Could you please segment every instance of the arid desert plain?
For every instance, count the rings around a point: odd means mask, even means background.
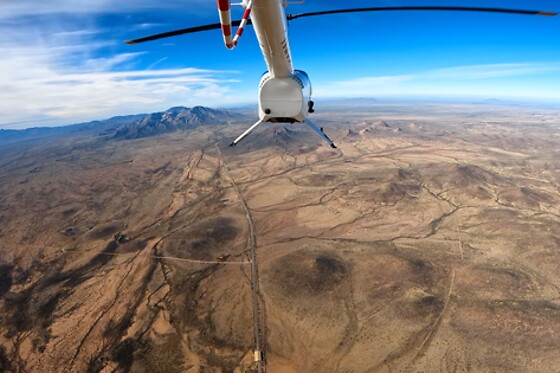
[[[254,118],[218,125],[207,124],[162,135],[123,140],[104,135],[79,134],[0,144],[0,372],[256,372],[254,345],[258,338],[266,372],[560,372],[560,110],[480,104],[376,103],[340,107],[318,103],[314,120],[340,147],[332,150],[304,125],[265,124],[233,149],[227,146]]]

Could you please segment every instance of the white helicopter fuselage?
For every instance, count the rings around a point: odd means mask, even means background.
[[[311,92],[311,85],[306,72],[294,70],[292,61],[288,36],[285,9],[287,2],[283,0],[258,0],[253,3],[251,13],[251,20],[268,70],[261,79],[259,87],[259,118],[265,122],[303,122],[308,115]]]
[[[229,49],[235,48],[247,22],[250,16],[268,71],[263,74],[259,86],[258,99],[259,107],[258,111],[259,120],[232,142],[229,146],[234,146],[247,136],[257,127],[263,123],[269,122],[276,123],[292,123],[297,122],[304,123],[311,128],[328,143],[331,147],[336,148],[336,146],[325,133],[308,119],[308,115],[313,112],[313,101],[311,101],[311,85],[307,73],[300,70],[294,70],[289,46],[287,26],[287,17],[285,11],[287,0],[245,0],[240,4],[246,9],[243,18],[238,23],[239,27],[234,38],[231,27],[230,0],[217,0],[221,27],[225,45]]]

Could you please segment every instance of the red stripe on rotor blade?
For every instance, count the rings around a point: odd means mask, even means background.
[[[230,6],[229,0],[217,0],[217,2],[219,10],[224,11],[225,11],[229,10]]]
[[[237,31],[236,35],[239,37],[241,37],[242,34],[244,30],[243,28],[239,28]]]
[[[251,11],[251,8],[247,8],[244,13],[243,17],[244,19],[248,19]]]
[[[222,25],[222,29],[224,37],[225,36],[230,36],[232,33],[231,29],[231,25],[229,24],[227,25]]]

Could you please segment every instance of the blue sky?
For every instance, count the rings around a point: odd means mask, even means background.
[[[177,105],[227,107],[256,102],[258,80],[266,68],[253,34],[249,29],[244,35],[238,48],[233,51],[225,50],[219,30],[130,46],[123,44],[123,40],[180,28],[218,22],[215,0],[160,1],[152,0],[117,1],[113,0],[53,0],[46,2],[27,0],[0,0],[0,128],[21,128],[35,126],[66,124],[128,114],[158,111]],[[307,71],[311,77],[316,101],[334,97],[406,97],[415,96],[503,98],[555,101],[560,103],[560,17],[543,17],[493,14],[436,12],[380,12],[301,19],[290,22],[289,34],[295,67]],[[292,4],[287,8],[289,13],[349,7],[411,5],[441,5],[503,7],[560,11],[560,4],[556,0],[528,1],[391,0],[361,1],[306,0],[303,5]],[[234,18],[241,17],[242,9],[238,7],[234,9]]]

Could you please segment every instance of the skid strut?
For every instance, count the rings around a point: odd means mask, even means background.
[[[304,123],[308,125],[311,128],[325,140],[331,147],[332,148],[337,148],[337,147],[331,139],[323,132],[322,128],[320,129],[312,123],[309,119],[305,119]]]
[[[325,134],[322,128],[320,129],[316,126],[308,119],[303,122],[312,129],[333,148],[337,148],[333,141]],[[248,129],[235,139],[229,146],[234,146],[236,145],[247,136],[258,126],[264,122],[261,120],[259,120]]]
[[[248,135],[258,126],[264,122],[261,120],[259,120],[243,133],[234,140],[230,145],[230,146],[234,146],[238,143],[244,138]]]

